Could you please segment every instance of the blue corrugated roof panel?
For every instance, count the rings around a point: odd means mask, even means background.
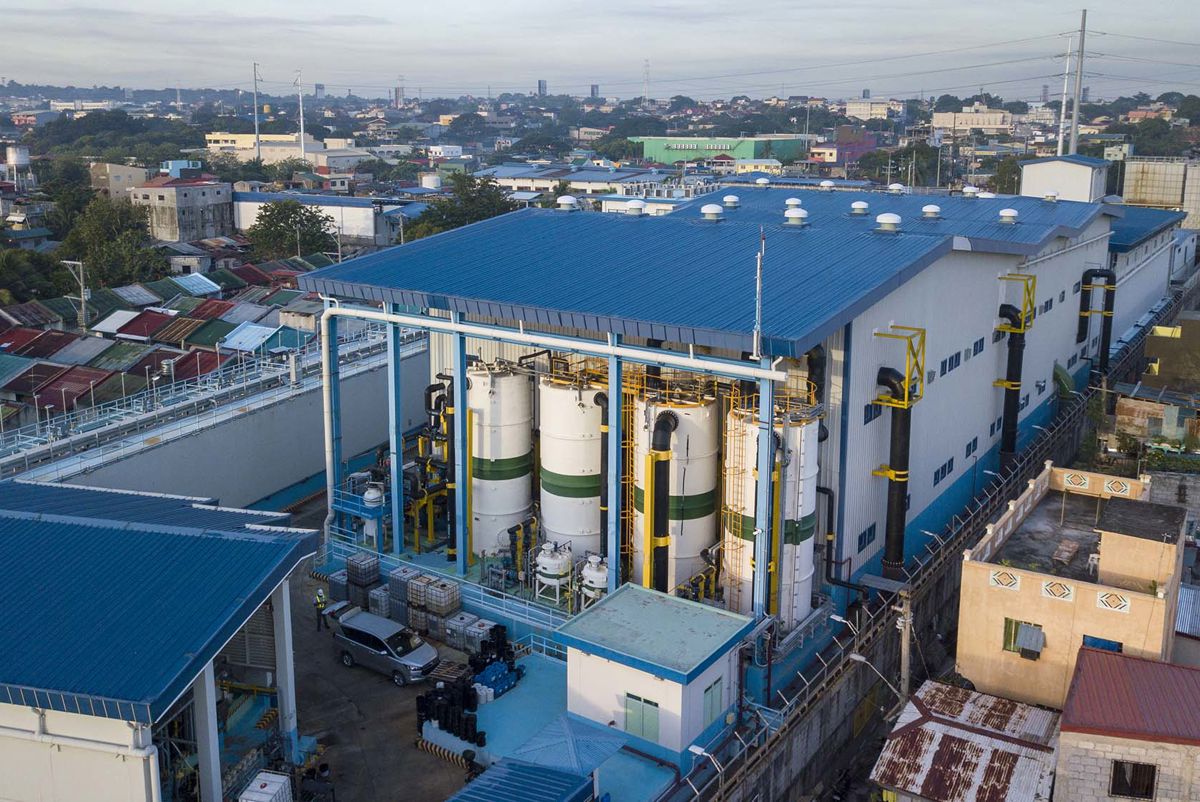
[[[1110,250],[1117,252],[1127,252],[1154,236],[1184,220],[1187,216],[1185,212],[1165,210],[1134,206],[1123,206],[1125,214],[1122,218],[1113,221],[1109,243]]]
[[[511,752],[511,757],[550,768],[582,776],[586,776],[616,753],[628,742],[629,738],[624,732],[589,721],[564,714],[551,722]]]
[[[461,789],[446,802],[585,802],[592,797],[592,779],[510,759],[501,759]]]
[[[237,530],[249,525],[265,525],[286,526],[291,519],[288,513],[234,509],[218,507],[214,499],[129,491],[19,480],[0,481],[0,509],[33,514],[67,515],[89,519],[221,530]]]
[[[315,535],[204,532],[200,530],[96,521],[59,516],[46,516],[0,511],[0,587],[20,603],[0,632],[0,702],[149,723],[159,719],[275,588],[315,546]]]
[[[1066,154],[1068,155],[1046,157],[1022,161],[1022,165],[1036,164],[1057,161],[1061,161],[1091,167],[1099,167],[1108,166],[1110,162],[1102,158],[1091,157],[1078,154]]]
[[[754,266],[761,231],[757,219],[730,219],[717,224],[680,212],[660,217],[524,209],[298,277],[302,289],[340,296],[561,326],[749,351],[753,337],[755,301]],[[770,355],[795,356],[807,350],[951,249],[951,237],[909,233],[883,234],[831,221],[799,229],[767,221],[763,313],[764,347]]]

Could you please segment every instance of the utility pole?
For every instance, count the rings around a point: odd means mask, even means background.
[[[1070,154],[1077,154],[1078,140],[1078,131],[1080,120],[1083,73],[1085,54],[1086,21],[1087,11],[1083,9],[1081,17],[1081,24],[1079,34],[1079,44],[1074,87],[1074,108],[1071,125],[1070,138]]]
[[[298,92],[299,108],[299,135],[301,160],[307,162],[305,146],[304,118],[303,99],[302,70],[297,70],[295,83]]]
[[[255,140],[256,160],[261,163],[261,149],[259,123],[259,114],[258,91],[259,72],[257,62],[253,62],[253,111]]]
[[[912,624],[912,602],[910,590],[907,586],[899,592],[900,606],[892,608],[900,614],[897,620],[897,627],[900,632],[900,702],[899,707],[901,711],[907,703],[911,689],[911,656]]]
[[[1060,105],[1057,148],[1057,155],[1062,157],[1064,150],[1064,138],[1066,134],[1066,121],[1069,81],[1071,70],[1071,62],[1073,54],[1073,38],[1069,38],[1063,75],[1063,84]]]
[[[61,262],[76,280],[80,288],[79,298],[78,325],[81,331],[86,332],[88,324],[87,302],[90,295],[86,288],[85,269],[82,261],[72,261],[62,260]]]

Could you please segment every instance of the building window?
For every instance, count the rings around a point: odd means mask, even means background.
[[[1082,645],[1086,647],[1094,648],[1119,653],[1123,653],[1123,644],[1120,642],[1088,635],[1084,635]]]
[[[953,472],[954,464],[954,459],[950,458],[947,462],[944,463],[935,471],[933,484],[936,486],[951,473]]]
[[[1082,282],[1078,281],[1074,283],[1072,292],[1075,294],[1079,294],[1081,290],[1081,283]]]
[[[973,343],[972,351],[973,355],[979,355],[984,350],[985,344],[985,338],[980,338]]]
[[[724,711],[723,696],[723,678],[717,678],[704,692],[704,722],[703,727],[707,727],[719,718]]]
[[[1004,628],[1003,649],[1006,651],[1020,653],[1020,648],[1017,643],[1017,637],[1019,629],[1023,625],[1034,628],[1040,631],[1043,628],[1039,625],[1005,617],[1004,622]]]
[[[857,543],[859,552],[861,552],[874,542],[876,535],[876,524],[873,523],[858,535]]]
[[[948,359],[943,359],[940,364],[940,375],[944,376],[947,372]]]
[[[969,458],[978,450],[978,437],[975,437],[966,444],[965,453],[965,458]]]
[[[1137,799],[1153,799],[1155,795],[1156,775],[1156,766],[1151,764],[1136,763],[1116,760],[1112,762],[1109,795]]]
[[[1066,294],[1065,289],[1064,291],[1060,291],[1059,297],[1058,299],[1060,303],[1066,302],[1065,301]]]
[[[625,715],[625,731],[649,741],[657,743],[659,735],[659,707],[657,703],[632,694],[626,694]]]
[[[883,406],[875,403],[867,403],[864,408],[864,425],[868,424],[881,416],[883,411]]]
[[[997,343],[1001,341],[1005,338],[1005,332],[997,328],[993,333],[992,339],[993,343]]]
[[[1030,398],[1029,394],[1024,394],[1021,398],[1019,409],[1023,411],[1028,406]]]

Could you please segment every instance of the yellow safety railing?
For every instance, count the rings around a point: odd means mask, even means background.
[[[905,343],[905,389],[902,399],[896,399],[889,395],[880,393],[872,402],[884,406],[910,408],[923,397],[925,382],[926,329],[918,327],[893,325],[890,330],[875,332],[875,336],[899,341]]]

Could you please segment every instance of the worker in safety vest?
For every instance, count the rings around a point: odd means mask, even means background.
[[[323,589],[318,588],[315,595],[313,604],[316,611],[317,632],[321,630],[323,625],[328,630],[328,623],[325,619],[324,614],[327,605],[327,601]]]

